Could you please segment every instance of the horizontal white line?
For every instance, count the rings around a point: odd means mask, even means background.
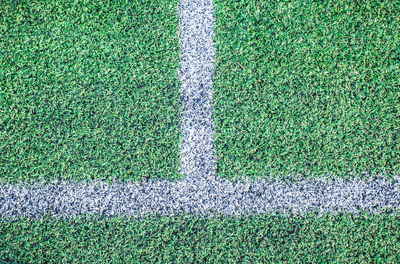
[[[29,186],[27,184],[19,186],[10,184],[0,185],[0,217],[11,218],[23,216],[38,217],[46,214],[61,217],[71,217],[92,214],[108,216],[126,215],[139,217],[149,214],[172,215],[184,212],[208,215],[214,213],[225,215],[242,215],[277,212],[286,213],[290,211],[297,214],[302,214],[316,209],[319,213],[332,212],[352,212],[356,213],[361,210],[373,213],[377,213],[386,208],[399,210],[400,202],[400,177],[396,176],[391,180],[381,178],[365,180],[357,179],[337,179],[333,180],[323,179],[302,180],[292,183],[262,180],[254,181],[249,179],[235,182],[216,177],[200,178],[187,178],[177,181],[162,180],[158,181],[148,180],[138,183],[132,182],[109,184],[100,181],[83,183],[60,181],[49,183],[41,183],[37,182]]]

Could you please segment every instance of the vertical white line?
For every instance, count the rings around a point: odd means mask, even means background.
[[[212,118],[212,81],[214,69],[214,63],[215,49],[213,41],[214,27],[214,12],[212,0],[180,0],[178,7],[180,36],[181,43],[181,58],[179,76],[181,83],[181,95],[183,106],[182,128],[183,138],[180,147],[182,167],[181,165],[181,173],[187,178],[208,178],[214,176],[216,163],[214,144],[214,122]]]

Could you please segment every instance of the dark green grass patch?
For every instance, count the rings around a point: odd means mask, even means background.
[[[81,1],[51,0],[15,1],[7,0],[0,3],[0,178],[10,181],[16,181],[42,178],[46,180],[55,178],[84,180],[91,179],[101,179],[136,180],[142,177],[160,177],[172,179],[179,177],[179,115],[180,111],[179,82],[176,72],[179,60],[179,45],[178,18],[176,12],[177,0],[153,0]]]
[[[230,178],[243,175],[261,177],[292,175],[321,176],[330,174],[340,176],[386,173],[387,175],[400,174],[400,1],[312,1],[308,0],[278,1],[216,0],[216,39],[217,59],[214,95],[214,116],[216,120],[216,131],[215,135],[219,175]]]
[[[156,217],[148,217],[143,219],[115,218],[92,220],[85,218],[70,220],[59,220],[52,218],[45,218],[41,220],[24,219],[14,222],[4,221],[0,222],[0,260],[9,263],[141,263],[319,263],[400,263],[400,217],[387,213],[373,216],[365,214],[357,215],[348,214],[319,216],[312,214],[302,217],[269,216],[200,218],[193,216],[181,216],[160,218]]]

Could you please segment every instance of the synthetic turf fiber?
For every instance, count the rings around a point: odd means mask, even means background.
[[[73,180],[137,180],[144,177],[174,179],[179,178],[180,163],[179,158],[180,124],[181,106],[177,71],[179,64],[179,40],[177,8],[178,0],[92,1],[34,0],[30,1],[0,1],[0,12],[0,178],[9,182],[58,179]]]
[[[355,1],[155,0],[79,1],[57,0],[10,1],[0,2],[0,263],[400,263],[400,206],[399,127],[400,109],[399,64],[399,1]],[[216,51],[213,44],[214,15],[217,20]],[[216,157],[214,142],[214,119],[216,119]],[[214,55],[217,55],[217,73],[214,77]],[[213,2],[218,3],[215,15]]]
[[[99,219],[79,218],[68,220],[61,220],[54,218],[46,218],[36,221],[27,218],[12,222],[8,221],[0,223],[0,259],[9,263],[94,263],[239,263],[400,263],[400,220],[398,215],[386,214],[372,216],[365,214],[357,216],[350,214],[326,214],[322,216],[309,214],[303,217],[288,217],[280,215],[269,215],[246,217],[229,217],[197,218],[192,216],[156,217],[148,217],[141,219],[117,218],[107,218]]]
[[[214,82],[214,99],[215,139],[217,159],[217,174],[222,177],[232,178],[236,177],[287,178],[294,174],[306,177],[344,177],[383,173],[389,175],[400,173],[400,26],[400,1],[311,1],[307,0],[281,1],[215,0],[216,33],[216,66]]]

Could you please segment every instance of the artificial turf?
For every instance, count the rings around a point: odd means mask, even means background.
[[[74,219],[59,219],[47,217],[37,221],[27,218],[12,222],[0,220],[0,260],[7,263],[164,263],[342,263],[400,263],[400,217],[390,213],[373,216],[365,213],[359,215],[347,214],[327,214],[319,216],[311,213],[305,216],[266,215],[247,217],[210,217],[206,218],[184,215],[172,217],[147,217],[143,219],[115,218],[100,218],[96,219],[85,217]]]
[[[179,42],[177,0],[138,0],[94,1],[42,0],[18,1],[6,0],[0,2],[0,179],[11,182],[44,179],[88,180],[92,179],[111,180],[137,180],[143,177],[175,179],[179,177],[179,128],[181,107],[177,69],[179,65]]]
[[[216,71],[214,81],[214,99],[215,137],[217,157],[217,171],[220,176],[229,178],[242,176],[283,178],[288,175],[340,177],[373,175],[382,173],[387,175],[400,174],[400,1],[381,0],[361,1],[318,1],[304,0],[282,1],[215,0],[216,12],[215,40],[216,44]]]

